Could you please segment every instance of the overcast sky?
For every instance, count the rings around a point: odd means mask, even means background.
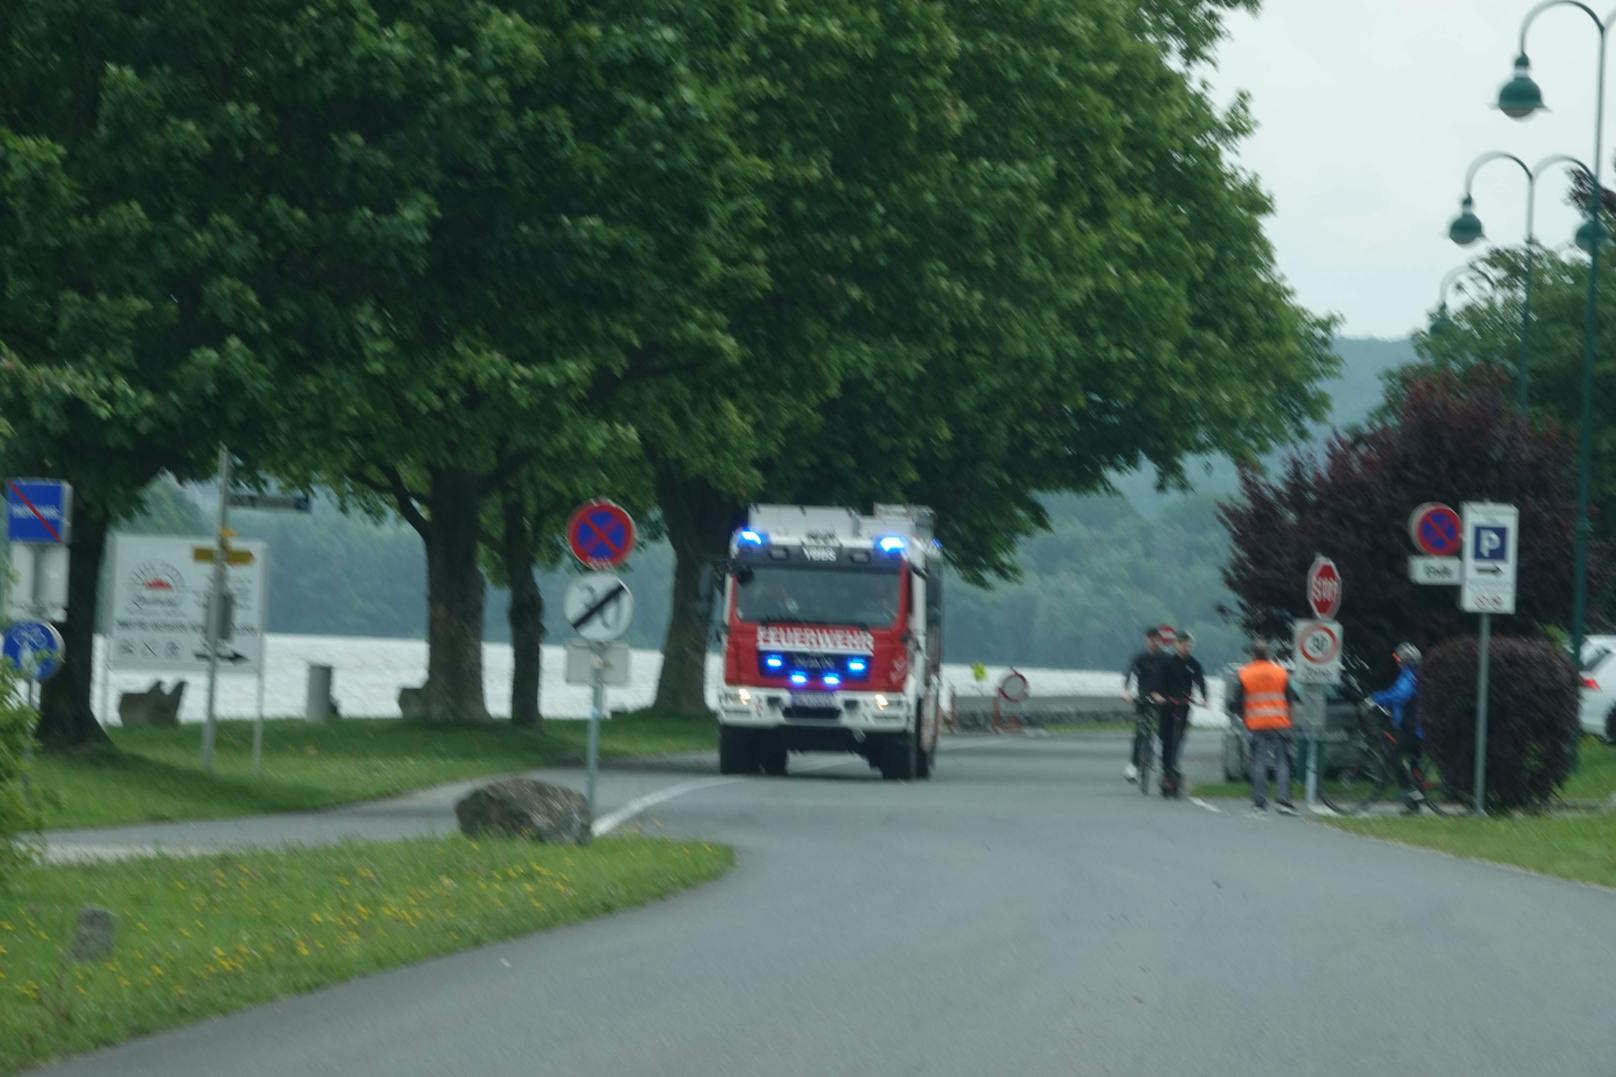
[[[1444,274],[1483,247],[1463,251],[1446,240],[1446,226],[1457,209],[1466,167],[1480,153],[1497,150],[1515,153],[1532,165],[1551,153],[1592,157],[1597,33],[1589,17],[1569,7],[1550,10],[1536,20],[1528,41],[1535,74],[1551,111],[1526,121],[1512,121],[1492,107],[1499,86],[1510,77],[1522,19],[1532,0],[1266,0],[1260,16],[1234,18],[1213,81],[1220,98],[1247,90],[1260,127],[1241,152],[1242,163],[1260,176],[1277,207],[1267,226],[1282,270],[1306,307],[1341,315],[1345,335],[1401,337],[1426,321]],[[1494,241],[1513,246],[1525,235],[1526,186],[1521,170],[1504,160],[1481,169],[1474,188],[1478,213]],[[1537,235],[1546,246],[1569,242],[1579,221],[1567,205],[1564,169],[1547,173],[1537,192]],[[1603,180],[1612,187],[1608,123]]]

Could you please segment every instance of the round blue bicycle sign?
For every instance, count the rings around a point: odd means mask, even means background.
[[[25,677],[40,682],[48,680],[61,669],[64,646],[60,633],[50,623],[26,621],[12,624],[5,630],[3,646],[0,646],[0,654]]]

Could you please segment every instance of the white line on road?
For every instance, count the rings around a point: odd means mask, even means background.
[[[1192,796],[1188,798],[1191,803],[1207,811],[1217,814],[1222,814],[1222,810],[1201,798]]]
[[[688,793],[739,782],[744,779],[734,777],[706,779],[676,784],[633,799],[618,809],[594,821],[590,830],[594,836],[603,836],[638,814],[652,807]]]
[[[634,799],[594,822],[591,831],[594,836],[603,836],[650,808],[690,793],[749,780],[740,776],[697,780],[681,783],[661,789]],[[794,765],[789,769],[796,774],[811,773],[864,761],[858,756],[847,757]]]

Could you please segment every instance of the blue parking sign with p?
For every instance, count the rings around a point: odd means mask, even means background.
[[[1477,525],[1474,529],[1473,542],[1474,558],[1479,561],[1506,561],[1508,556],[1508,527],[1485,525]]]

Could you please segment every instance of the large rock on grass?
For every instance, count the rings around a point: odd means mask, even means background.
[[[548,844],[575,845],[588,843],[592,822],[586,798],[575,791],[529,779],[507,779],[480,786],[456,803],[456,814],[461,832],[470,838],[490,834],[525,838]]]

